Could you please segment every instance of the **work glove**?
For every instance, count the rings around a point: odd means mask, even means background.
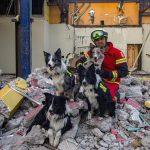
[[[112,78],[113,76],[112,77],[112,72],[110,71],[111,72],[102,70],[99,69],[96,69],[96,73],[103,78]]]
[[[82,57],[80,59],[81,64],[82,62],[83,64],[86,60],[86,58]]]

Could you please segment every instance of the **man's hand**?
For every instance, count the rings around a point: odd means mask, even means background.
[[[112,72],[113,71],[106,71],[98,69],[96,69],[96,73],[100,75],[98,76],[101,76],[103,78],[112,78],[113,77]]]

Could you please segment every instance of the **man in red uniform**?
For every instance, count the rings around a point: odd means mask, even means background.
[[[110,95],[111,93],[113,103],[112,104],[114,103],[114,107],[115,107],[116,95],[119,88],[120,78],[127,76],[128,72],[128,69],[126,59],[122,51],[112,46],[114,45],[110,42],[107,42],[108,34],[108,33],[102,30],[96,30],[91,33],[91,39],[94,43],[96,47],[100,48],[100,49],[104,54],[104,59],[101,68],[97,69],[96,72],[96,73],[100,75],[103,81],[107,87],[110,91]],[[88,51],[87,55],[83,56],[85,57],[81,59],[80,63],[83,62],[81,63],[85,62],[87,57],[92,57],[91,53],[93,52],[89,51]]]

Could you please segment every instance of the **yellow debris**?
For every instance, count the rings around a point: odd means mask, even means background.
[[[11,117],[17,110],[21,103],[23,99],[23,96],[18,93],[10,88],[7,84],[3,89],[0,90],[0,102],[1,100],[6,107],[4,112],[4,109],[3,111],[0,105],[0,109],[1,113],[7,117]]]
[[[144,107],[150,108],[150,99],[149,101],[145,101],[144,105],[146,106]]]
[[[27,85],[26,80],[19,78],[21,79],[17,79],[15,82],[16,86],[21,89],[24,90],[28,89],[27,88]]]
[[[138,78],[138,79],[146,81],[150,81],[150,78],[143,77],[141,78],[142,77]]]

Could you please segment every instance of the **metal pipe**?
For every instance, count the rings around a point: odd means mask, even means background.
[[[20,57],[19,53],[20,45],[20,37],[19,39],[20,35],[20,27],[19,22],[16,21],[15,24],[15,39],[16,53],[16,78],[18,76],[19,70],[19,63],[17,63],[21,61],[18,59],[20,59],[19,55]],[[15,3],[15,16],[20,15],[20,0],[16,0]]]
[[[70,14],[71,16],[71,24],[74,24],[74,16],[81,10],[84,5],[84,3],[82,3],[82,4],[74,13]]]
[[[84,5],[84,3],[82,3],[82,5],[73,13],[70,15],[74,15],[79,12]]]
[[[6,11],[6,16],[8,16],[10,12],[11,8],[13,4],[13,1],[15,0],[11,0]]]
[[[19,76],[26,79],[31,72],[32,61],[31,44],[31,19],[30,21],[31,15],[32,1],[30,0],[20,0],[20,62],[18,62],[19,66]]]
[[[77,18],[77,19],[74,20],[74,24],[86,11],[90,8],[91,4],[90,2],[89,4],[86,8]]]

